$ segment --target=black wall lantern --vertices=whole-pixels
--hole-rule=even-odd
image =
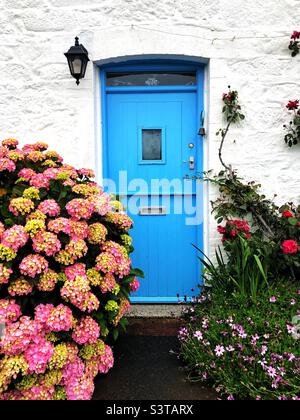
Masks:
[[[77,85],[80,84],[79,80],[84,78],[86,73],[87,63],[90,61],[88,56],[88,52],[84,46],[79,43],[79,39],[77,36],[75,39],[75,46],[72,46],[69,50],[65,55],[67,58],[71,74],[76,80]]]

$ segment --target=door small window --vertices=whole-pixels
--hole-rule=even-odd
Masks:
[[[139,164],[165,164],[165,129],[161,128],[139,128]]]
[[[162,161],[162,129],[142,129],[142,161]]]
[[[107,73],[107,86],[112,87],[118,87],[122,86],[126,87],[133,86],[196,86],[197,80],[196,72],[163,73],[163,72],[156,73],[144,72],[139,72],[137,73]]]

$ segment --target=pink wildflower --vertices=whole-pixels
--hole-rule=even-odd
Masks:
[[[217,347],[216,345],[215,352],[216,356],[219,357],[223,356],[225,352],[225,348],[222,346],[218,345]]]

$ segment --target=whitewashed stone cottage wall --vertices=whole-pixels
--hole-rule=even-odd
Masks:
[[[170,55],[203,58],[207,60],[206,83],[205,92],[208,136],[205,141],[205,167],[217,170],[219,166],[217,156],[218,140],[215,136],[216,130],[222,125],[220,96],[229,83],[240,92],[240,98],[247,118],[243,126],[233,129],[226,151],[226,159],[239,169],[247,178],[261,181],[268,196],[278,193],[278,201],[299,200],[299,168],[300,148],[288,149],[283,142],[282,124],[285,120],[285,105],[289,99],[295,99],[300,96],[300,58],[291,59],[287,48],[290,32],[299,29],[300,0],[294,0],[109,0],[0,0],[0,138],[15,137],[24,142],[45,141],[67,158],[68,162],[97,169],[97,174],[101,173],[100,105],[97,62],[116,57]],[[76,34],[89,51],[91,60],[85,79],[78,88],[70,75],[63,53],[72,45]],[[207,208],[206,236],[210,232],[210,244],[217,238],[210,227]],[[215,194],[210,190],[210,198]]]

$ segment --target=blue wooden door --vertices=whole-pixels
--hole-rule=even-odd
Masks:
[[[202,167],[202,156],[201,139],[198,135],[199,107],[197,89],[164,91],[160,89],[112,89],[107,90],[106,107],[107,132],[105,174],[113,182],[109,188],[120,196],[134,222],[133,236],[135,251],[133,255],[134,266],[141,268],[145,273],[145,278],[141,283],[141,289],[134,297],[133,302],[178,302],[178,297],[191,296],[191,290],[200,283],[200,269],[197,254],[192,244],[202,245],[203,236],[201,214],[202,204],[196,194],[196,181],[191,179]],[[198,212],[196,217],[192,212]]]

